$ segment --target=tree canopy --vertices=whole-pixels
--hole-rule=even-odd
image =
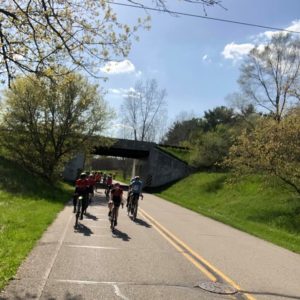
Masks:
[[[5,93],[4,109],[0,125],[1,143],[7,150],[9,156],[31,171],[51,180],[61,171],[64,164],[78,152],[83,152],[88,148],[90,139],[93,135],[101,133],[109,113],[105,103],[99,94],[97,86],[89,84],[81,75],[70,73],[63,77],[58,77],[57,81],[44,77],[31,76],[17,79]]]
[[[55,65],[62,65],[72,70],[84,70],[94,76],[99,76],[99,67],[109,60],[122,58],[130,52],[132,37],[136,37],[136,33],[139,27],[149,27],[149,15],[143,21],[140,17],[134,25],[129,25],[119,20],[113,9],[113,2],[102,0],[97,1],[91,0],[58,1],[50,0],[5,0],[1,2],[0,15],[0,72],[3,81],[7,82],[9,86],[19,72],[41,74],[47,69],[58,70]],[[196,0],[192,3],[199,3],[204,7],[216,5],[221,5],[221,0]],[[167,10],[167,0],[155,0],[155,4]],[[133,1],[127,0],[128,3],[134,3],[143,6],[142,1]],[[188,3],[192,1],[183,0]]]
[[[1,57],[0,64],[0,74],[6,74],[8,85],[18,72],[42,74],[45,69],[52,68],[56,65],[63,65],[72,69],[83,69],[92,75],[96,75],[100,65],[114,57],[126,56],[129,52],[131,43],[130,38],[136,32],[142,21],[137,21],[137,25],[131,28],[127,25],[120,22],[107,1],[95,1],[91,0],[79,1],[17,0],[2,1],[0,13],[0,53]]]
[[[239,83],[243,92],[254,104],[259,106],[273,116],[273,118],[279,122],[286,111],[297,101],[299,101],[298,95],[300,94],[300,40],[289,34],[277,34],[272,37],[268,44],[262,47],[257,45],[249,54],[248,57],[242,65]]]
[[[300,123],[299,112],[295,111],[284,117],[279,124],[275,119],[267,118],[261,118],[252,131],[245,131],[237,137],[235,144],[231,147],[228,158],[226,160],[225,164],[230,167],[234,168],[236,174],[240,175],[251,174],[261,174],[278,177],[282,182],[291,187],[300,194]]]

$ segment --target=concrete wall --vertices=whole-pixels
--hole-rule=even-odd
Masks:
[[[179,160],[155,147],[150,150],[150,154],[147,163],[143,167],[143,171],[141,175],[146,186],[157,187],[182,178],[188,176],[191,171],[190,167],[184,162]]]
[[[149,147],[149,156],[145,158],[136,159],[135,175],[139,175],[142,179],[145,187],[157,187],[188,176],[191,172],[191,168],[187,164],[182,161],[163,151],[151,144],[152,148]],[[83,169],[84,167],[85,158],[83,154],[79,154],[79,155],[68,163],[63,174],[64,178],[71,181],[75,180],[79,169]]]

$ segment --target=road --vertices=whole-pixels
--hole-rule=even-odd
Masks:
[[[71,205],[67,205],[52,225],[47,230],[37,245],[20,268],[16,277],[1,294],[0,299],[57,299],[75,300],[104,299],[185,299],[258,299],[300,299],[300,255],[291,252],[180,207],[149,194],[144,194],[144,201],[140,200],[138,219],[134,222],[127,216],[125,207],[120,213],[117,229],[114,234],[110,231],[104,194],[102,189],[88,210],[88,215],[82,221],[78,230],[74,230],[74,218]]]

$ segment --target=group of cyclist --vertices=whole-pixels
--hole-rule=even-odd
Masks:
[[[83,214],[86,213],[87,208],[91,201],[92,197],[93,197],[97,182],[101,181],[101,173],[94,173],[88,174],[84,172],[80,174],[80,178],[76,180],[75,185],[75,191],[73,199],[74,213],[76,212],[77,198],[82,195],[82,202],[80,217],[81,221],[83,218]],[[113,184],[112,174],[109,174],[105,179],[106,188],[105,193],[108,199],[108,208],[109,210],[108,215],[110,218],[114,207],[115,211],[115,217],[114,226],[117,226],[117,222],[119,207],[124,205],[123,196],[123,190],[120,184],[118,183]],[[133,202],[137,205],[140,196],[142,196],[142,186],[143,184],[139,176],[134,176],[136,177],[132,178],[129,184],[128,194],[126,204],[127,207],[131,206],[132,202]],[[102,177],[102,184],[104,181],[104,177]]]

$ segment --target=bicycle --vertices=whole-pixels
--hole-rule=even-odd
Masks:
[[[131,198],[129,203],[128,205],[128,209],[130,206],[130,208],[129,212],[130,211],[132,216],[132,220],[135,221],[137,216],[138,206],[138,201],[140,197],[143,199],[143,195],[133,194],[132,194],[130,198]]]
[[[106,197],[109,197],[110,192],[112,188],[112,185],[107,185],[106,190],[105,188],[105,193]]]
[[[110,227],[113,233],[115,228],[115,227],[117,223],[117,208],[118,208],[113,202],[113,208],[112,206],[110,217],[111,227]],[[123,209],[123,205],[125,204],[121,203]]]
[[[77,199],[76,210],[75,220],[75,224],[74,227],[77,228],[78,226],[78,220],[80,215],[82,215],[82,208],[83,196],[79,196]]]
[[[131,212],[132,201],[133,195],[131,192],[128,198],[127,205],[127,209],[128,217]]]
[[[114,232],[116,221],[117,223],[116,212],[116,207],[114,204],[113,207],[111,211],[110,221],[111,223],[111,227],[110,227],[112,231],[113,232]]]

